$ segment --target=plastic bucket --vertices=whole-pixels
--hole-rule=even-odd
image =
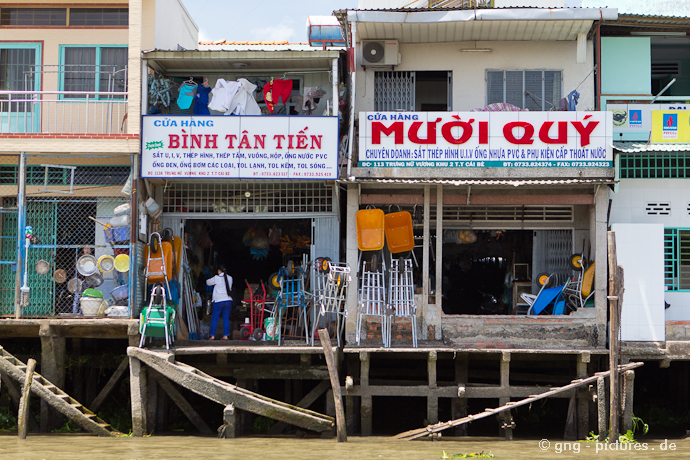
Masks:
[[[80,303],[81,309],[83,316],[97,316],[100,307],[103,301],[103,298],[91,297],[80,297]]]

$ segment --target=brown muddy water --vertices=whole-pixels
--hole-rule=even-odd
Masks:
[[[160,436],[145,438],[97,438],[87,435],[31,435],[24,441],[18,440],[16,436],[4,435],[0,437],[0,460],[68,460],[78,459],[101,460],[143,460],[147,459],[164,460],[217,460],[351,460],[441,460],[446,452],[446,458],[453,458],[454,454],[464,454],[477,452],[492,453],[496,460],[567,459],[690,459],[690,439],[641,440],[639,445],[628,444],[615,447],[586,442],[571,443],[555,440],[545,441],[537,439],[507,442],[500,438],[446,438],[441,441],[395,441],[381,437],[351,437],[347,443],[338,443],[334,440],[282,438],[242,438],[231,440],[213,438],[177,436]]]

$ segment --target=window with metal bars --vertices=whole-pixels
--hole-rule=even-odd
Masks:
[[[116,185],[123,184],[127,179],[130,173],[130,166],[80,166],[75,169],[74,180],[74,185]],[[47,168],[47,181],[46,178],[46,167],[38,165],[32,165],[27,167],[27,185],[69,185],[71,180],[71,173],[69,169],[56,168],[52,167]],[[18,182],[18,167],[15,165],[0,165],[0,184],[9,185],[16,185]]]
[[[660,179],[677,178],[690,178],[690,155],[686,152],[673,152],[665,153],[651,152],[653,153],[629,154],[624,154],[620,155],[620,179],[656,178]]]
[[[452,109],[452,72],[448,71],[381,71],[375,73],[375,111],[447,111]]]
[[[664,235],[664,276],[666,289],[669,291],[686,291],[690,290],[690,229],[684,228],[666,228]]]
[[[227,214],[259,213],[266,214],[317,213],[332,213],[335,209],[333,203],[333,185],[323,182],[228,182],[223,183],[207,182],[182,182],[168,184],[163,202],[163,213],[204,213]]]
[[[487,104],[500,103],[508,103],[523,109],[534,111],[547,111],[559,106],[559,101],[562,97],[562,71],[558,70],[486,70],[487,92]]]
[[[60,73],[60,91],[78,91],[91,92],[95,91],[108,92],[127,92],[127,76],[128,48],[124,46],[83,46],[61,45],[61,64],[63,72]],[[124,96],[91,96],[95,99],[106,98],[124,98]],[[84,98],[82,94],[63,95],[64,98]]]

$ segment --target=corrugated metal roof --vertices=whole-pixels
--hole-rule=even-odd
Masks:
[[[614,142],[613,147],[620,152],[625,153],[661,152],[686,152],[690,151],[690,144],[684,144],[660,143],[652,144],[633,142]]]
[[[455,180],[413,179],[362,179],[356,178],[352,181],[342,180],[338,182],[348,183],[368,183],[391,184],[405,184],[410,185],[414,184],[451,185],[455,186],[478,185],[499,186],[504,185],[516,187],[524,186],[545,185],[565,185],[588,184],[611,184],[616,183],[611,179],[572,179],[540,180],[536,179],[530,180],[484,180],[462,179]]]

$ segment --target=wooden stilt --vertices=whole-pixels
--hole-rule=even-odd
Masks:
[[[44,377],[59,388],[64,390],[65,382],[65,351],[66,339],[62,337],[53,336],[53,330],[48,326],[45,325],[40,327],[39,332],[41,339],[42,350],[41,355],[41,372]],[[41,403],[41,432],[47,432],[59,427],[63,418],[60,413],[50,407],[46,400],[42,398]]]
[[[324,352],[329,372],[335,406],[337,437],[338,442],[347,442],[347,437],[345,418],[342,400],[341,389],[336,360],[331,343],[329,334],[327,329],[320,329],[318,333]]]
[[[326,392],[326,401],[325,414],[329,416],[336,417],[335,400],[333,394],[333,390],[329,388]],[[321,439],[332,439],[335,435],[335,427],[332,429],[321,433]]]
[[[610,350],[609,359],[609,369],[614,370],[618,367],[620,356],[619,332],[620,328],[620,310],[622,302],[623,288],[623,268],[617,265],[616,245],[615,238],[615,232],[608,231],[607,235],[608,251],[608,271],[609,275],[608,282],[609,320],[609,346]],[[620,386],[618,372],[612,372],[610,379],[610,419],[609,442],[618,442],[620,414],[619,396]]]
[[[577,440],[577,427],[576,404],[576,392],[574,389],[570,398],[568,408],[564,433],[564,439],[571,441]]]
[[[28,427],[29,401],[31,390],[31,386],[34,374],[36,363],[35,359],[29,359],[27,363],[26,375],[22,389],[22,393],[19,406],[18,421],[18,435],[19,439],[26,439]]]
[[[1,378],[0,381],[4,384],[7,389],[14,404],[16,409],[18,410],[21,398],[21,394],[13,382],[8,376],[4,374],[0,374]],[[38,422],[33,414],[29,413],[28,421],[32,431],[36,433],[40,432],[40,426]]]

